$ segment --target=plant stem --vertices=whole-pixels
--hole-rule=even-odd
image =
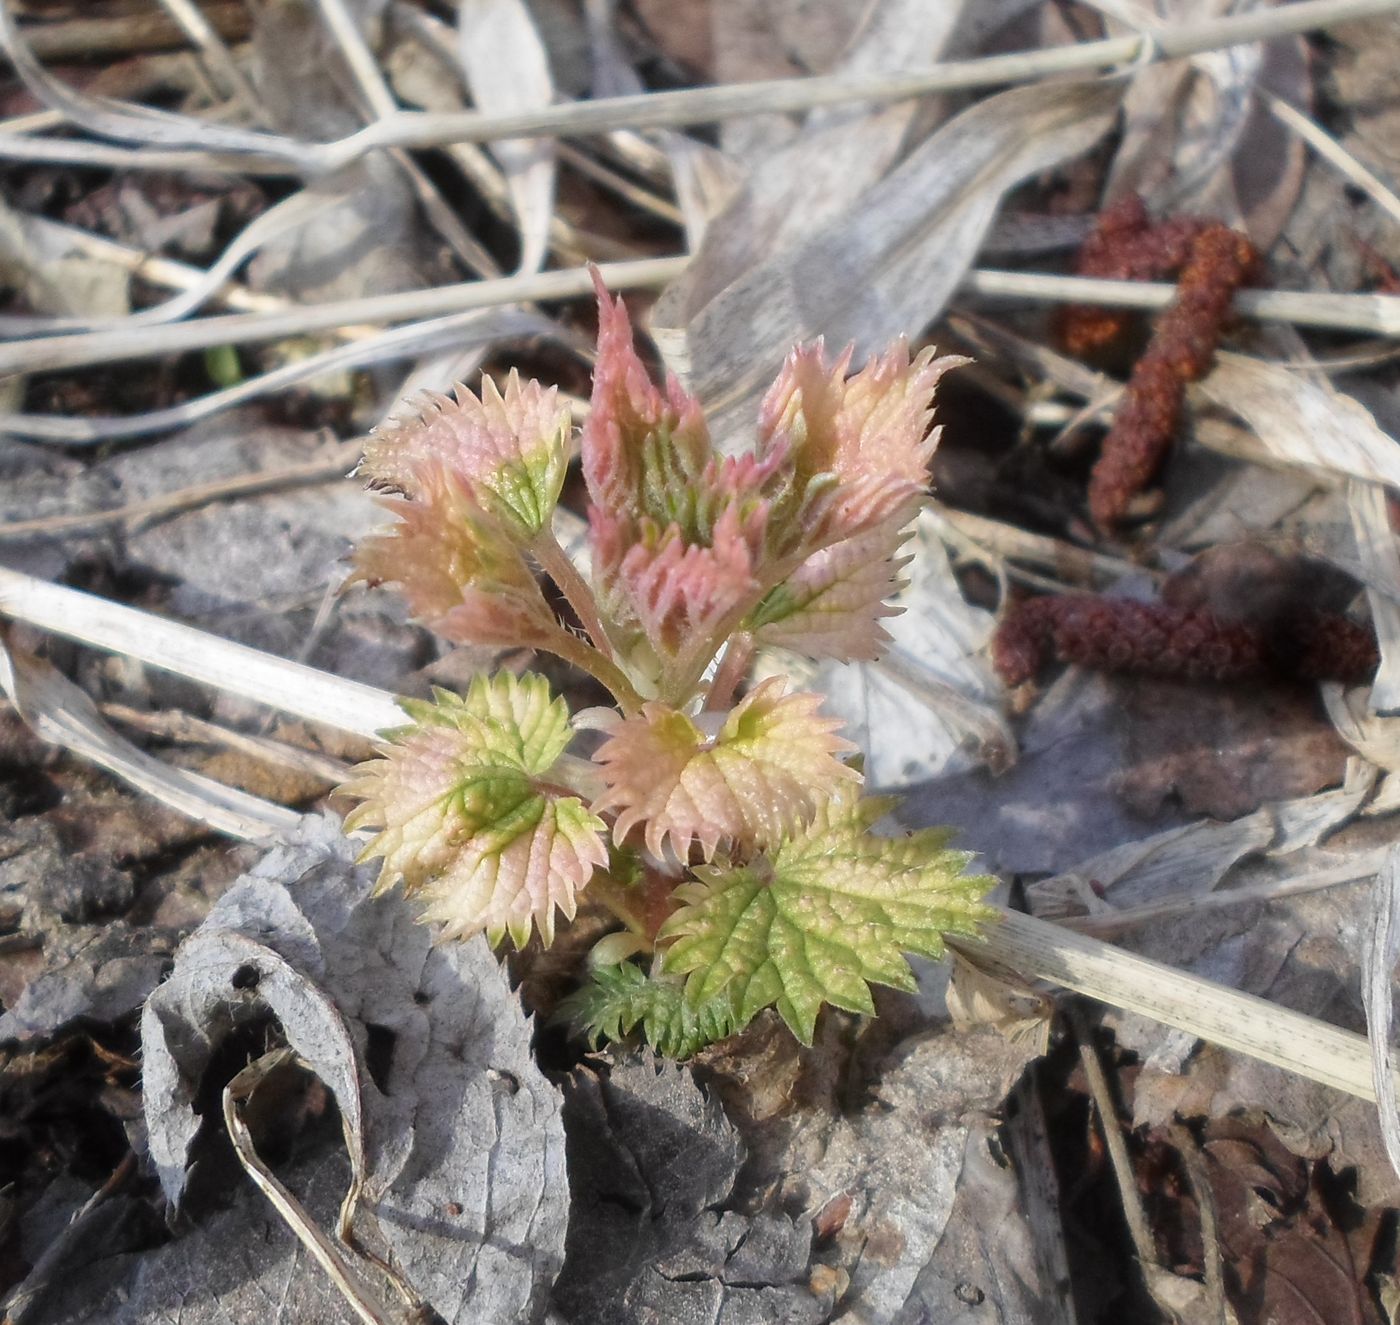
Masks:
[[[1373,1102],[1377,1096],[1367,1038],[1027,915],[1007,912],[977,940],[950,939],[948,944],[976,963],[1010,970],[1023,979],[1045,979],[1315,1080]],[[392,694],[260,652],[149,614],[0,566],[0,614],[101,648],[137,657],[157,667],[351,733],[370,736],[404,721]],[[577,639],[578,650],[600,657]]]
[[[704,634],[698,634],[665,670],[661,696],[674,706],[685,705],[694,694],[706,670],[723,643],[739,633],[741,625],[770,589],[788,575],[794,567],[786,561],[776,567],[754,591]]]
[[[735,689],[747,674],[755,652],[753,636],[747,632],[739,632],[731,638],[712,680],[704,704],[706,710],[721,710],[730,707]]]
[[[630,899],[631,890],[620,885],[604,872],[598,870],[587,883],[587,892],[606,907],[628,930],[644,941],[648,952],[653,949],[653,941],[644,919],[632,907]]]
[[[581,668],[609,690],[625,715],[629,716],[640,710],[643,700],[619,666],[583,639],[561,627],[541,643],[540,647]]]
[[[574,611],[596,649],[607,658],[613,658],[613,650],[591,589],[558,541],[551,528],[546,525],[530,545],[530,551],[540,566],[556,585]]]

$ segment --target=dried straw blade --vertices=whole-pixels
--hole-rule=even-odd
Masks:
[[[946,91],[1017,84],[1062,74],[1134,66],[1148,59],[1175,59],[1396,11],[1400,0],[1304,0],[1291,4],[1184,25],[1154,33],[934,65],[922,70],[896,74],[814,76],[599,99],[506,114],[399,112],[337,142],[318,144],[210,125],[185,117],[101,103],[58,84],[36,61],[12,22],[0,27],[12,58],[35,94],[106,136],[150,144],[138,150],[9,135],[0,137],[0,157],[83,161],[82,150],[91,149],[88,164],[147,169],[224,168],[275,173],[326,172],[382,148],[424,148],[516,138],[586,136],[615,130],[690,126],[767,113],[791,113],[860,102],[883,104]]]
[[[576,298],[592,294],[592,275],[586,267],[462,283],[430,289],[383,294],[267,313],[238,313],[198,319],[176,325],[52,336],[0,346],[0,374],[35,372],[326,332],[351,324],[408,321],[512,304]],[[617,290],[655,287],[677,276],[688,260],[678,257],[615,263],[600,268],[605,283]]]
[[[392,694],[244,646],[157,616],[136,611],[92,595],[79,593],[6,568],[0,568],[0,613],[89,644],[120,653],[282,711],[368,737],[401,724],[404,718]]]
[[[572,299],[592,294],[588,269],[573,268],[345,300],[279,311],[217,315],[174,325],[135,330],[122,328],[0,344],[0,375],[48,371],[334,331],[366,323],[398,323],[514,303]],[[969,271],[961,287],[962,293],[989,298],[1058,303],[1083,303],[1156,311],[1169,305],[1177,290],[1172,285],[990,270]],[[1261,320],[1400,336],[1400,296],[1247,290],[1236,297],[1237,312]],[[690,259],[679,255],[606,264],[599,269],[612,290],[653,289],[680,277]]]
[[[971,961],[988,961],[1014,972],[1021,979],[1042,979],[1177,1028],[1215,1044],[1238,1051],[1366,1100],[1376,1100],[1370,1044],[1365,1036],[1346,1031],[1268,1001],[1167,966],[1020,912],[1004,912],[999,922],[988,927],[979,943],[950,939],[950,944]]]

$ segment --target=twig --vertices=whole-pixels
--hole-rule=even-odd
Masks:
[[[560,144],[557,150],[560,161],[609,190],[624,200],[676,226],[684,226],[684,214],[674,202],[636,183],[586,152],[565,144]]]
[[[1178,1123],[1170,1125],[1167,1129],[1185,1168],[1199,1211],[1203,1249],[1205,1325],[1224,1325],[1231,1319],[1224,1287],[1223,1262],[1216,1207],[1208,1173],[1195,1138],[1187,1128]]]
[[[964,309],[950,311],[946,319],[950,329],[970,344],[980,356],[990,359],[997,355],[1007,358],[1010,362],[1038,380],[1083,400],[1094,399],[1121,383],[1039,342],[1020,335],[1005,324]]]
[[[124,725],[175,741],[191,744],[221,746],[244,753],[268,763],[319,778],[333,785],[345,782],[353,767],[349,763],[271,738],[237,731],[177,710],[145,711],[114,703],[100,704],[102,714]]]
[[[394,322],[524,302],[560,300],[593,295],[591,272],[584,267],[471,282],[431,289],[383,294],[266,314],[231,314],[199,319],[177,325],[48,337],[0,346],[0,374],[25,373],[277,339],[329,331],[349,323]],[[602,266],[603,281],[612,289],[655,288],[682,273],[688,258],[642,259]]]
[[[571,343],[558,325],[541,315],[517,308],[507,307],[461,313],[397,327],[296,360],[228,387],[168,407],[131,416],[0,415],[0,433],[74,445],[89,445],[144,436],[188,425],[250,400],[345,369],[447,349],[460,351],[504,340],[538,336]]]
[[[44,67],[28,45],[8,6],[0,3],[0,44],[14,71],[31,95],[47,108],[63,112],[73,125],[106,137],[146,144],[184,144],[195,140],[202,148],[237,156],[245,153],[284,152],[304,162],[307,154],[298,142],[274,135],[174,113],[148,105],[131,103],[76,89]]]
[[[1106,1145],[1121,1199],[1125,1219],[1144,1278],[1151,1290],[1154,1269],[1159,1269],[1154,1241],[1139,1194],[1112,1093],[1092,1039],[1092,1032],[1084,1017],[1073,1012],[1070,1018],[1079,1047],[1081,1063]]]
[[[188,290],[200,286],[208,280],[207,270],[157,255],[48,218],[28,217],[26,219],[66,238],[72,249],[84,256],[108,262],[151,284],[179,290]],[[279,311],[292,306],[292,302],[279,295],[253,291],[229,279],[209,297],[215,301],[242,311],[264,312]]]
[[[261,1080],[295,1056],[286,1049],[270,1053],[242,1070],[223,1088],[222,1111],[228,1136],[245,1171],[364,1325],[387,1325],[408,1320],[406,1311],[386,1309],[375,1297],[347,1261],[345,1254],[317,1225],[303,1206],[259,1157],[238,1104],[252,1096]]]
[[[394,23],[426,53],[437,60],[452,86],[464,94],[466,90],[464,71],[458,57],[456,33],[440,19],[411,5],[396,3],[391,7]],[[506,178],[496,162],[479,145],[465,142],[444,143],[445,152],[501,221],[513,225],[516,219]],[[577,266],[590,255],[577,230],[555,212],[549,220],[550,249],[561,262]]]
[[[1388,848],[1377,848],[1344,865],[1284,880],[1189,895],[1139,907],[1108,911],[1085,916],[1058,917],[1055,923],[1070,929],[1102,938],[1110,937],[1143,925],[1224,907],[1261,904],[1331,888],[1365,881],[1374,877],[1384,862]]]
[[[570,299],[592,294],[588,269],[576,268],[359,298],[271,313],[221,315],[135,332],[116,330],[47,337],[0,346],[0,375],[45,371],[334,331],[353,323],[396,322],[513,303]],[[1235,311],[1262,320],[1400,336],[1400,295],[1243,291],[1236,298]],[[967,274],[962,292],[985,297],[1064,303],[1087,303],[1150,310],[1166,307],[1176,292],[1172,285],[975,269]],[[676,256],[607,264],[600,269],[608,286],[617,290],[657,288],[682,275],[690,259]]]
[[[336,42],[371,113],[378,120],[393,117],[400,108],[344,0],[318,0],[322,19]],[[498,276],[499,269],[490,253],[470,232],[414,158],[406,152],[399,150],[391,153],[417,196],[429,221],[469,270],[483,276]]]
[[[165,301],[124,316],[108,319],[73,317],[0,316],[0,334],[20,336],[69,331],[90,333],[97,330],[133,332],[136,328],[176,321],[199,308],[226,286],[237,269],[256,251],[271,240],[307,224],[344,200],[310,187],[293,194],[257,217],[226,245],[216,262],[208,270],[184,269],[191,279],[182,282],[181,292]],[[289,301],[277,300],[266,307],[268,312],[295,307]],[[49,224],[36,218],[25,218],[32,223]]]
[[[0,567],[0,612],[52,631],[132,657],[300,717],[373,738],[383,731],[403,725],[403,713],[392,695],[361,683],[335,678],[307,666],[208,635],[197,629],[58,586]]]
[[[1166,29],[1148,36],[1133,36],[941,64],[899,74],[821,76],[599,99],[509,114],[400,112],[346,138],[327,144],[310,144],[276,136],[226,133],[211,142],[202,123],[175,115],[105,124],[103,134],[151,144],[141,149],[101,149],[91,163],[163,170],[231,165],[243,172],[317,173],[336,169],[370,151],[391,147],[423,148],[544,136],[580,137],[622,129],[681,127],[769,113],[791,113],[857,102],[883,104],[941,92],[1018,83],[1070,72],[1141,66],[1147,60],[1180,58],[1386,13],[1400,8],[1400,0],[1304,0],[1294,3]],[[0,155],[42,160],[41,148],[52,149],[51,160],[82,159],[69,142],[0,139]],[[50,91],[76,110],[78,101],[69,91]],[[34,68],[20,69],[28,82],[37,76]]]
[[[1234,312],[1263,321],[1276,321],[1311,327],[1347,329],[1383,335],[1400,335],[1400,295],[1245,290],[1235,296]],[[969,272],[961,288],[962,293],[996,299],[1020,299],[1034,302],[1077,303],[1156,311],[1169,305],[1177,289],[1170,284],[1092,279],[1080,277],[980,269]]]
[[[1052,572],[1057,582],[1091,586],[1114,582],[1130,572],[1141,574],[1143,569],[1120,557],[1078,546],[1050,536],[1037,534],[991,518],[947,507],[935,502],[930,504],[940,518],[976,546],[996,557],[1026,563]]]
[[[0,647],[0,690],[8,696],[25,723],[43,739],[64,748],[120,777],[132,786],[216,831],[268,844],[284,839],[301,820],[300,814],[197,773],[165,765],[112,731],[101,719],[89,696],[43,661],[25,655],[13,645]]]
[[[359,27],[343,0],[317,0],[323,22],[338,46],[360,90],[376,118],[392,116],[399,108],[374,57],[365,42]]]
[[[119,1190],[136,1170],[136,1156],[129,1150],[111,1175],[92,1195],[44,1250],[24,1280],[6,1298],[3,1325],[23,1325],[63,1269],[70,1254],[84,1240],[96,1211]]]
[[[216,73],[223,86],[223,91],[232,95],[255,122],[263,123],[262,105],[254,89],[237,65],[219,33],[204,12],[190,0],[159,0],[183,32],[198,49],[211,74]]]
[[[576,137],[616,130],[688,126],[765,113],[792,113],[853,102],[885,103],[937,93],[1029,81],[1068,72],[1140,66],[1144,59],[1174,59],[1395,11],[1400,0],[1304,0],[1298,3],[1170,28],[1148,36],[1132,36],[934,65],[922,70],[865,76],[831,75],[616,97],[503,115],[426,115],[389,127],[395,145],[425,148],[449,141],[485,141],[552,134]],[[389,143],[373,141],[384,130],[369,130],[327,146],[330,157]]]
[[[1376,1099],[1367,1038],[1249,995],[1021,913],[1007,911],[975,941],[949,938],[948,944],[974,963],[1005,967],[1024,980],[1044,979],[1113,1006],[1138,1013],[1221,1046],[1235,1050],[1367,1100]]]

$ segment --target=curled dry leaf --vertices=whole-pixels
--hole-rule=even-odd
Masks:
[[[1380,428],[1371,412],[1357,399],[1337,389],[1325,380],[1233,352],[1219,352],[1213,369],[1197,389],[1207,400],[1243,420],[1261,445],[1256,457],[1262,462],[1309,468],[1334,478],[1344,476],[1400,488],[1400,447]]]
[[[529,1023],[485,943],[436,945],[399,895],[374,896],[371,873],[354,868],[339,824],[308,820],[300,840],[275,850],[219,900],[201,928],[177,953],[173,973],[149,1001],[141,1022],[146,1114],[151,1148],[167,1197],[176,1205],[185,1193],[190,1146],[203,1121],[194,1106],[202,1079],[230,1028],[274,1015],[288,1042],[334,1094],[345,1124],[352,1171],[399,1268],[444,1320],[541,1320],[562,1256],[568,1205],[559,1099],[531,1057]],[[286,1271],[271,1254],[265,1264],[264,1302],[278,1298]],[[381,1053],[382,1073],[372,1079],[364,1063],[373,1036]],[[144,1261],[138,1258],[123,1289],[137,1290]],[[194,1305],[186,1266],[180,1309]]]
[[[1114,201],[1127,192],[1144,193],[1157,207],[1202,211],[1243,222],[1255,245],[1267,250],[1288,219],[1304,180],[1304,145],[1272,117],[1255,92],[1263,87],[1302,107],[1310,101],[1311,83],[1307,44],[1300,38],[1277,39],[1204,53],[1188,61],[1150,61],[1134,72],[1124,97],[1124,129],[1109,171],[1106,196]],[[1165,7],[1138,0],[1105,0],[1097,6],[1140,32],[1161,28]],[[1217,0],[1196,0],[1171,6],[1168,23],[1183,24],[1216,18],[1230,7]]]
[[[1397,1108],[1394,1034],[1394,971],[1400,956],[1400,848],[1392,847],[1374,883],[1367,943],[1362,955],[1362,987],[1381,1129],[1386,1153],[1396,1174],[1400,1176],[1400,1112]]]
[[[1390,500],[1385,489],[1376,484],[1353,480],[1348,484],[1347,499],[1358,555],[1381,657],[1381,664],[1372,684],[1369,698],[1375,712],[1390,713],[1400,708],[1400,557],[1390,513]]]
[[[1323,473],[1332,479],[1360,480],[1348,489],[1348,504],[1383,661],[1371,699],[1378,712],[1400,708],[1400,559],[1396,554],[1383,489],[1400,489],[1400,449],[1361,402],[1322,380],[1241,355],[1221,353],[1214,369],[1198,388],[1208,400],[1245,420],[1261,448],[1257,458],[1265,463],[1298,466]],[[1208,430],[1201,439],[1210,444]]]

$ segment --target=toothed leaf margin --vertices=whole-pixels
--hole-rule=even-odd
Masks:
[[[888,799],[858,799],[849,791],[833,801],[806,832],[742,866],[695,867],[695,881],[676,890],[682,906],[664,925],[658,937],[666,943],[665,969],[688,976],[685,996],[696,1008],[728,993],[744,1023],[771,1004],[803,1043],[810,1045],[823,1002],[866,1015],[874,1012],[870,983],[911,991],[916,983],[903,953],[942,957],[945,934],[975,935],[996,913],[979,902],[995,880],[964,873],[970,854],[948,850],[948,830],[926,830],[903,837],[880,837],[867,830],[891,808]]]
[[[697,1006],[687,1001],[683,981],[652,977],[633,961],[593,969],[590,982],[561,1003],[557,1016],[588,1036],[595,1047],[603,1040],[619,1042],[641,1025],[647,1042],[661,1054],[673,1058],[688,1058],[708,1045],[737,1032],[744,1025],[726,992]]]

